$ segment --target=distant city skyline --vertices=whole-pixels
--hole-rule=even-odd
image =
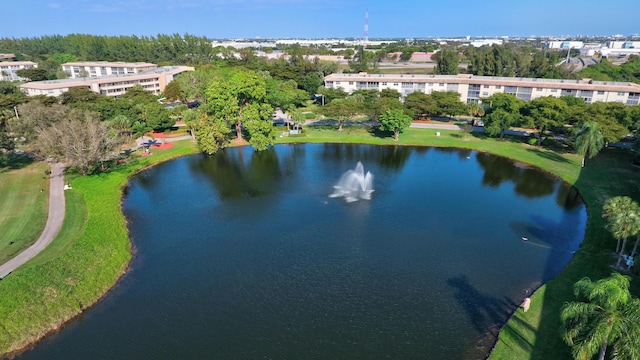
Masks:
[[[584,0],[580,2],[549,0],[526,1],[494,0],[484,3],[467,0],[434,1],[430,0],[402,0],[394,2],[386,0],[327,0],[321,1],[281,0],[36,0],[0,0],[3,15],[0,37],[32,37],[48,35],[77,33],[100,35],[125,35],[190,34],[214,39],[255,38],[271,39],[280,38],[364,38],[365,10],[369,10],[368,33],[370,39],[383,38],[472,37],[527,36],[599,36],[628,35],[640,33],[637,20],[640,15],[640,7],[635,0],[616,0],[604,3],[599,0]]]

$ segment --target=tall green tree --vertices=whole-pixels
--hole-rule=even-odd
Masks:
[[[522,111],[526,114],[524,119],[528,120],[528,126],[537,129],[538,145],[541,145],[544,133],[551,128],[560,126],[564,118],[565,118],[568,107],[566,103],[559,99],[552,96],[537,98],[526,104]]]
[[[389,131],[393,132],[395,141],[399,141],[399,135],[403,130],[411,125],[411,117],[407,115],[400,109],[392,109],[388,110],[379,116],[379,123],[381,130],[385,131]]]
[[[502,109],[498,109],[493,111],[484,117],[485,129],[488,135],[493,136],[499,135],[501,140],[504,135],[504,131],[510,128],[514,124],[516,119],[514,115]]]
[[[640,233],[640,206],[628,196],[618,196],[606,200],[603,206],[603,211],[602,216],[607,220],[607,228],[617,240],[616,251],[619,257],[615,268],[619,267],[625,251],[627,239],[630,237]],[[622,246],[619,245],[622,238]]]
[[[593,158],[602,148],[604,144],[602,133],[598,129],[598,124],[594,122],[587,122],[579,126],[576,132],[576,150],[582,157],[582,168],[585,164],[585,157]]]
[[[613,348],[612,356],[616,359],[640,359],[640,300],[631,296],[629,289],[629,277],[614,272],[610,277],[593,282],[588,278],[584,278],[574,284],[574,293],[580,300],[565,304],[561,311],[561,318],[563,325],[563,340],[572,347],[572,353],[575,359],[589,359],[598,354],[598,360],[604,360],[609,346]]]
[[[436,66],[434,69],[434,74],[455,75],[459,72],[458,68],[459,64],[459,56],[457,51],[452,49],[443,49],[433,54],[432,59],[436,61]]]
[[[251,143],[256,150],[263,150],[272,145],[275,140],[270,119],[273,109],[267,102],[265,78],[257,72],[245,70],[238,70],[226,77],[220,77],[214,80],[206,90],[208,105],[209,115],[213,115],[215,121],[222,119],[235,128],[238,143],[243,141],[242,131],[244,122],[248,122],[246,128],[249,133]]]

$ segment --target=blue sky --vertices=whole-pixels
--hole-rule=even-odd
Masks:
[[[412,37],[495,36],[564,35],[624,35],[640,33],[640,3],[636,0],[583,0],[579,1],[555,0],[438,0],[322,0],[318,1],[300,0],[36,0],[0,0],[1,17],[0,26],[0,37],[27,37],[58,34],[80,33],[102,35],[146,35],[186,33],[214,38],[289,38],[364,37],[365,9],[369,9],[369,38]]]

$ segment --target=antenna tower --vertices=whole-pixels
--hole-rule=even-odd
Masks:
[[[364,34],[364,46],[365,44],[365,47],[368,42],[368,6],[366,9],[365,17]]]

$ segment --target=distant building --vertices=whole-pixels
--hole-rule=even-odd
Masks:
[[[468,74],[452,75],[420,75],[400,74],[402,75],[361,73],[359,74],[333,74],[326,76],[324,80],[326,88],[340,88],[350,93],[360,89],[374,89],[379,91],[385,89],[395,89],[404,97],[410,93],[417,91],[427,93],[435,91],[454,91],[459,93],[461,101],[466,103],[477,102],[496,93],[505,93],[512,94],[518,98],[527,101],[546,96],[572,96],[584,99],[586,103],[601,102],[616,102],[628,105],[638,105],[640,101],[640,84],[625,82],[609,82],[593,81],[588,79],[578,80],[545,79],[535,78],[519,78],[476,76]]]
[[[604,46],[610,49],[640,49],[640,41],[609,41],[605,42]]]
[[[38,64],[34,62],[28,61],[9,61],[5,62],[0,62],[0,80],[5,81],[24,81],[29,79],[19,77],[16,73],[18,70],[32,68],[37,68]]]
[[[487,45],[490,46],[495,44],[496,45],[502,45],[504,40],[500,39],[478,39],[470,41],[469,45],[476,47],[479,47]]]
[[[8,54],[0,53],[0,61],[7,60],[15,60],[16,58],[15,54]]]
[[[584,42],[580,41],[550,41],[545,44],[545,48],[552,49],[560,49],[564,50],[571,49],[580,49],[584,47]]]
[[[126,75],[138,73],[158,68],[156,64],[140,62],[133,63],[121,62],[114,62],[98,61],[96,62],[71,62],[62,64],[62,70],[68,74],[70,78],[95,77],[99,77],[115,75]]]
[[[163,91],[168,83],[170,82],[179,74],[186,71],[193,71],[194,67],[182,66],[168,66],[156,68],[142,72],[126,75],[112,75],[103,77],[51,80],[25,83],[19,86],[30,96],[40,95],[57,96],[73,88],[83,87],[106,96],[121,96],[129,89],[136,85],[140,85],[146,90],[156,95]]]

